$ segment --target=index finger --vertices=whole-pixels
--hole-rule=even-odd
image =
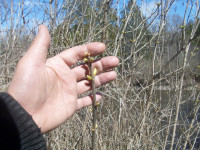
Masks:
[[[85,56],[85,52],[90,53],[91,56],[95,56],[101,54],[105,51],[106,47],[104,43],[96,42],[92,42],[94,43],[90,43],[74,47],[71,48],[62,52],[63,53],[58,54],[58,56],[62,58],[67,65],[70,66],[74,65],[78,60],[82,60]]]

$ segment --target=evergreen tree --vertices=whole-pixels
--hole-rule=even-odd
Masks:
[[[64,46],[81,44],[90,41],[102,41],[103,37],[106,32],[107,41],[112,42],[110,41],[114,42],[116,35],[116,19],[117,17],[115,12],[115,10],[113,14],[112,4],[112,0],[108,1],[107,5],[104,5],[103,0],[92,1],[92,0],[85,0],[78,3],[76,1],[72,1],[70,5],[74,7],[69,8],[66,7],[62,10],[65,11],[66,16],[66,20],[63,21],[58,27],[56,33],[57,39],[55,43],[58,44],[63,44]],[[104,15],[105,11],[105,6],[107,7],[107,16]],[[69,17],[69,12],[73,12]],[[63,38],[63,36],[65,40],[59,40]],[[107,20],[106,24],[105,20]]]
[[[121,19],[120,23],[121,29],[125,26],[123,25],[126,25],[126,27],[125,31],[123,31],[124,36],[122,44],[123,43],[125,47],[123,54],[122,52],[122,55],[126,58],[131,55],[133,56],[131,57],[136,57],[140,55],[145,53],[148,45],[144,46],[151,38],[151,33],[148,28],[148,24],[146,20],[145,21],[146,17],[142,14],[140,7],[136,4],[134,4],[132,0],[130,0],[127,5],[125,9],[127,9],[121,12]],[[128,22],[127,25],[126,24],[126,20]],[[130,15],[130,18],[127,17]],[[136,52],[136,56],[134,56],[135,54]],[[143,48],[140,50],[138,49]],[[138,52],[136,51],[139,50]]]

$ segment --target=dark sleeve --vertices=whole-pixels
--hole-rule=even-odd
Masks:
[[[0,149],[3,150],[46,150],[46,143],[40,130],[32,118],[18,102],[12,98],[9,94],[5,93],[0,93]]]

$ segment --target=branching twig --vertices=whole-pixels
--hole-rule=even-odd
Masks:
[[[88,74],[87,77],[91,84],[92,88],[92,100],[93,98],[92,109],[93,114],[92,117],[93,115],[92,124],[92,146],[91,150],[94,150],[95,149],[95,145],[96,137],[95,131],[97,127],[96,121],[97,117],[96,118],[97,112],[96,96],[95,82],[95,78],[97,71],[97,70],[95,67],[93,71],[92,65],[93,59],[90,55],[89,53],[85,53],[85,57],[84,60],[87,64],[89,68],[90,72],[89,76]]]

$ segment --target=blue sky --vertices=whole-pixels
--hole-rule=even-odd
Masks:
[[[171,16],[175,15],[178,15],[182,17],[184,17],[187,1],[188,0],[175,0],[175,1],[170,9],[169,13],[167,14]],[[142,2],[140,1],[138,1],[139,6],[140,5],[143,12],[143,14],[148,16],[150,13],[151,12],[157,8],[156,4],[160,2],[160,0],[142,0]],[[188,16],[191,8],[191,12],[189,20],[191,19],[193,20],[195,15],[196,7],[191,5],[192,4],[190,1],[188,9],[186,17],[187,16]]]
[[[29,16],[29,24],[33,26],[37,26],[35,25],[38,24],[44,23],[43,17],[45,8],[46,6],[49,6],[48,2],[50,1],[48,0],[28,0],[24,0],[26,9],[24,12],[24,14],[25,14],[30,11],[30,12],[32,11],[37,12],[30,15]],[[155,10],[157,6],[156,4],[160,2],[160,0],[137,0],[137,4],[140,6],[141,10],[145,16],[147,16],[151,14],[151,12]],[[184,16],[185,8],[186,8],[187,0],[175,0],[175,1],[170,10],[168,14],[170,16],[176,15],[180,15],[182,17]],[[128,4],[126,3],[130,0],[120,0],[119,3],[119,7],[122,9],[125,3],[126,6]],[[19,8],[19,2],[22,2],[22,0],[13,0],[15,9],[17,12],[17,8]],[[188,20],[194,19],[195,12],[196,10],[194,6],[191,12],[191,16]],[[58,5],[61,5],[61,2],[64,0],[58,0]],[[187,14],[187,16],[191,7],[191,3],[190,3]],[[20,18],[17,13],[15,17],[15,18]],[[1,13],[4,14],[3,10],[0,10]],[[114,0],[114,2],[118,1],[119,0]],[[9,21],[8,23],[6,26],[10,25],[9,24]],[[9,0],[6,2],[9,3]],[[193,2],[196,0],[192,0]],[[20,19],[18,19],[19,22]],[[48,7],[46,8],[49,9]],[[164,1],[166,0],[162,0]],[[36,6],[38,7],[35,7]]]
[[[177,22],[178,24],[182,24],[183,18],[184,16],[187,3],[187,0],[174,0],[174,2],[169,11],[167,15],[168,19],[168,21],[171,21],[175,16],[176,20],[178,18]],[[152,12],[157,8],[157,4],[162,0],[137,0],[137,5],[140,6],[142,12],[144,16],[149,17],[147,16],[151,16]],[[196,11],[196,3],[195,5],[196,0],[188,0],[190,1],[188,7],[188,9],[186,15],[186,21],[185,23],[189,22],[190,20],[194,20]],[[123,9],[125,3],[126,6],[129,0],[120,0],[119,3],[121,9]],[[117,2],[119,0],[114,0],[114,2]],[[189,13],[190,11],[190,17],[188,17]],[[167,0],[163,0],[164,3]],[[157,20],[158,22],[160,21],[158,20]]]
[[[43,24],[48,25],[49,23],[48,19],[49,19],[47,15],[45,17],[46,20],[44,20],[44,14],[45,9],[49,9],[49,0],[24,0],[24,7],[25,8],[24,12],[26,24],[25,27],[26,31],[22,31],[25,32],[37,32],[37,28],[39,24]],[[183,18],[187,2],[187,0],[175,0],[174,4],[173,5],[168,14],[169,18],[168,20],[171,21],[171,20],[175,21],[177,25],[183,24],[182,23],[182,18]],[[160,0],[137,0],[137,4],[140,6],[141,10],[143,13],[143,15],[147,16],[156,8],[156,4],[160,2]],[[6,16],[6,13],[0,2],[0,17],[4,17],[7,16],[8,20],[0,24],[0,41],[2,36],[3,37],[4,37],[7,30],[10,29],[11,24],[10,21],[9,16],[10,18],[10,11]],[[14,12],[16,12],[14,18],[13,27],[16,28],[18,23],[21,23],[20,27],[22,25],[23,21],[20,11],[18,11],[20,7],[19,3],[23,1],[23,0],[13,0],[14,6]],[[120,11],[121,11],[124,6],[124,3],[126,6],[129,0],[119,0],[119,5]],[[186,19],[186,23],[188,22],[187,21],[194,20],[195,13],[196,9],[193,5],[190,18],[188,20]],[[189,6],[187,16],[189,12],[189,11],[192,6],[191,1],[195,2],[197,0],[190,0],[190,4]],[[63,0],[57,0],[59,5],[58,7],[62,5]],[[62,19],[64,18],[60,17],[61,18],[57,20],[58,24],[63,21]],[[173,20],[173,16],[176,16],[176,18],[180,18],[176,21],[176,19]],[[10,1],[11,0],[7,0],[8,5],[9,7]],[[175,15],[178,15],[182,17],[178,17]],[[118,0],[114,0],[114,2],[118,1]],[[29,12],[30,14],[26,16]],[[158,24],[159,20],[157,20]],[[117,7],[116,4],[115,7]]]

